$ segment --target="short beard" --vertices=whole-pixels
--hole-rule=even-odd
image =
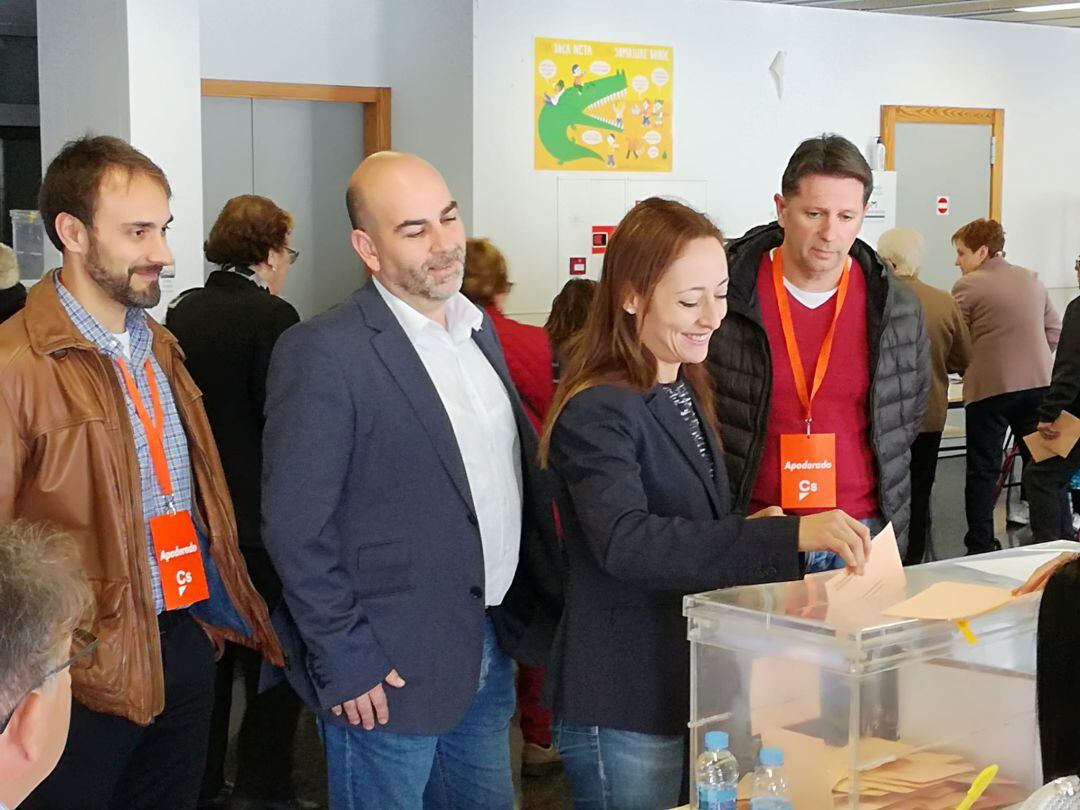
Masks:
[[[110,298],[126,307],[146,309],[154,307],[160,302],[161,293],[159,280],[154,280],[144,292],[139,293],[130,286],[131,278],[139,268],[128,268],[126,278],[121,280],[111,275],[101,262],[96,243],[92,243],[86,258],[87,271],[91,278]]]
[[[446,301],[459,291],[463,282],[465,250],[460,247],[431,257],[418,268],[408,268],[401,282],[403,288],[410,294],[433,301]],[[456,262],[459,266],[457,273],[438,285],[432,279],[430,274],[432,266],[443,266],[451,262]]]

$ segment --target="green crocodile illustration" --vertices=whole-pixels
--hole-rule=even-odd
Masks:
[[[621,133],[622,127],[616,125],[615,121],[595,116],[587,112],[626,95],[627,82],[624,70],[619,70],[613,75],[586,82],[580,88],[568,87],[562,91],[555,103],[545,103],[539,115],[537,127],[540,140],[547,152],[561,164],[578,159],[589,158],[604,161],[600,154],[569,138],[567,132],[568,127],[587,126]]]

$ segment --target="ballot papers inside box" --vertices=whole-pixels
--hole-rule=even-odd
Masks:
[[[999,765],[999,775],[975,808],[1009,807],[1042,784],[1035,710],[1035,640],[1037,598],[1012,600],[990,613],[969,619],[966,635],[954,621],[889,617],[884,611],[938,583],[1008,584],[983,571],[947,561],[905,569],[899,581],[891,567],[881,573],[884,583],[843,583],[844,571],[814,575],[802,581],[730,589],[689,596],[683,601],[691,647],[691,761],[701,752],[706,731],[727,730],[743,773],[749,772],[761,745],[782,747],[796,810],[838,807],[901,810],[957,807],[977,773],[990,763]]]

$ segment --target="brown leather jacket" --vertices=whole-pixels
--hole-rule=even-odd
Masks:
[[[121,716],[144,726],[164,709],[164,687],[159,635],[154,611],[145,541],[137,457],[124,394],[110,362],[70,321],[49,275],[30,290],[25,309],[0,326],[0,523],[17,518],[60,524],[76,538],[96,602],[93,630],[100,640],[91,668],[72,670],[74,698],[91,710]],[[238,613],[253,630],[253,638],[245,638],[229,629],[203,625],[220,652],[225,639],[255,648],[274,664],[282,664],[282,654],[263,602],[251,584],[238,549],[234,514],[216,447],[201,401],[201,393],[183,366],[183,356],[174,336],[150,318],[154,355],[170,383],[180,418],[186,430],[195,487],[195,521],[205,527],[213,560]]]

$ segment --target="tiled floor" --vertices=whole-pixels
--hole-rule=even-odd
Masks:
[[[964,458],[942,459],[939,464],[934,494],[933,547],[939,560],[962,555],[965,524],[963,504]],[[303,798],[326,804],[325,768],[314,722],[310,715],[305,715],[297,741],[296,780],[298,794]],[[547,777],[532,777],[518,780],[520,807],[529,810],[560,810],[571,807],[570,795],[563,775],[558,773]],[[1005,546],[1019,545],[1029,541],[1030,534],[1025,526],[1006,525],[1003,497],[994,515],[999,538]],[[521,742],[520,733],[515,725],[511,736],[512,754],[516,762],[520,755]],[[242,705],[242,697],[237,694],[233,705]],[[1017,497],[1014,490],[1011,497],[1014,505]]]

